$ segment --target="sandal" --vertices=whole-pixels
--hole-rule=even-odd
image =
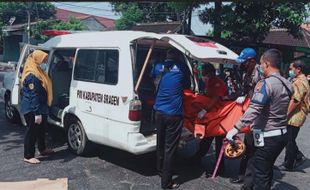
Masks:
[[[167,187],[162,189],[176,189],[180,187],[180,184],[175,182],[173,182]]]
[[[26,162],[32,164],[39,164],[40,162],[41,161],[36,158],[32,158],[28,159],[24,158],[24,162]]]
[[[43,150],[41,153],[40,151],[40,155],[44,156],[49,155],[55,153],[55,151],[51,149],[47,149]]]

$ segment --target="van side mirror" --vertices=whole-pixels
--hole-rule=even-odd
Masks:
[[[8,67],[12,69],[16,70],[18,63],[19,62],[13,61],[8,61]]]

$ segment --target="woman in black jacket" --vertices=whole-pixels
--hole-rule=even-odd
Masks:
[[[38,148],[41,155],[46,155],[54,152],[52,150],[46,148],[45,143],[45,126],[47,123],[47,118],[49,106],[51,105],[52,99],[52,86],[51,81],[48,76],[39,66],[47,61],[48,54],[40,50],[36,50],[28,56],[21,78],[22,87],[21,92],[22,92],[21,105],[21,112],[24,116],[27,124],[26,131],[24,139],[24,161],[28,163],[35,164],[41,163],[35,156],[35,148],[36,140],[38,143]]]

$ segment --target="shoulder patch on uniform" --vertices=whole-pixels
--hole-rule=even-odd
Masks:
[[[261,105],[265,105],[267,104],[269,100],[269,96],[268,96],[266,87],[266,83],[263,79],[262,81],[258,82],[255,87],[253,96],[251,100],[251,102],[256,103]]]
[[[29,89],[32,90],[34,89],[34,84],[32,83],[29,84]]]

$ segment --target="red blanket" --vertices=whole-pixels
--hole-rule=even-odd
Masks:
[[[197,136],[205,137],[225,135],[236,123],[241,117],[249,105],[251,99],[247,98],[246,99],[243,105],[238,104],[234,101],[220,101],[215,107],[208,111],[206,115],[202,119],[198,119],[197,116],[198,112],[208,104],[209,99],[207,96],[195,94],[192,90],[184,90],[184,97],[183,101],[184,105],[184,126]],[[241,130],[241,132],[245,133],[249,132],[249,127],[248,127]]]

